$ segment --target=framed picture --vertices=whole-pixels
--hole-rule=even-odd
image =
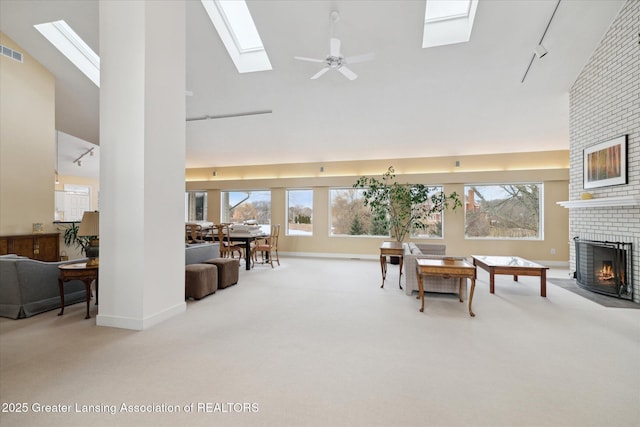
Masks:
[[[619,137],[600,143],[584,149],[583,156],[584,165],[583,169],[584,189],[616,185],[627,183],[627,136],[624,135]]]

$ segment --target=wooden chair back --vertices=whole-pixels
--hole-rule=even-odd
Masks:
[[[187,243],[204,243],[205,241],[203,235],[203,226],[196,224],[185,224],[185,239]]]

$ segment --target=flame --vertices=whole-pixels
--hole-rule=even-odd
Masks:
[[[597,273],[597,276],[599,280],[610,280],[615,278],[615,275],[611,264],[607,263],[604,263],[602,267]]]

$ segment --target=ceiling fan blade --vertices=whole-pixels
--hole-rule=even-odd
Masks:
[[[294,59],[300,60],[303,61],[307,61],[311,62],[322,63],[326,61],[322,59],[320,59],[311,58],[305,57],[295,56]]]
[[[331,38],[330,41],[330,56],[337,57],[341,56],[340,55],[340,49],[341,43],[339,39],[335,38]]]
[[[350,80],[354,80],[359,76],[356,74],[345,66],[340,66],[342,67],[337,68],[337,70]]]
[[[359,63],[369,61],[375,59],[375,54],[373,53],[369,53],[365,54],[357,55],[345,58],[344,61],[349,64]]]
[[[328,67],[326,67],[322,69],[317,73],[310,78],[312,79],[316,79],[318,78],[330,70],[330,68]]]

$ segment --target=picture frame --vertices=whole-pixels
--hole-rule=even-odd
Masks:
[[[583,171],[584,189],[603,187],[616,185],[627,184],[627,134],[594,145],[583,150]]]

